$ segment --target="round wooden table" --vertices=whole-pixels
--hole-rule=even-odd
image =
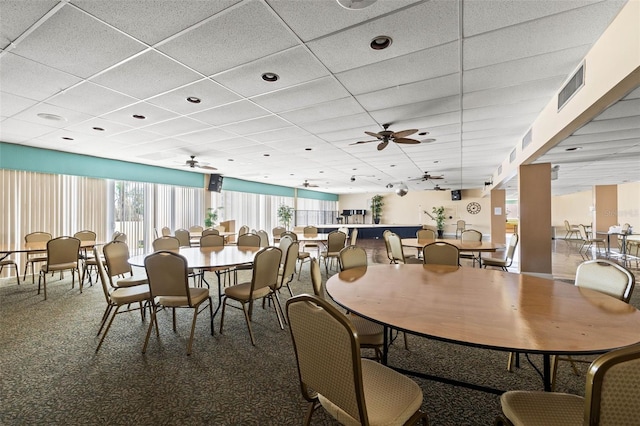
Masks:
[[[401,242],[403,246],[416,248],[420,250],[426,245],[436,242],[445,242],[456,246],[460,252],[478,252],[478,259],[479,267],[482,267],[482,261],[481,252],[494,252],[500,249],[504,249],[506,245],[487,241],[464,241],[466,242],[456,239],[434,239],[403,238]]]
[[[514,352],[540,353],[544,355],[544,390],[550,390],[550,367],[549,356],[555,354],[597,354],[640,342],[640,312],[630,305],[605,294],[549,279],[494,270],[436,265],[397,265],[391,264],[349,269],[329,278],[326,284],[327,292],[335,302],[347,309],[386,326],[430,338],[471,346]]]

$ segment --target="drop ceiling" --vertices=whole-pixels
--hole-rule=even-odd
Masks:
[[[473,0],[379,0],[365,9],[347,10],[333,0],[99,1],[1,0],[0,7],[0,141],[171,168],[184,168],[190,154],[229,177],[295,187],[307,180],[316,190],[334,193],[385,192],[387,184],[404,182],[414,191],[432,189],[435,182],[418,179],[426,172],[445,177],[436,183],[450,189],[482,188],[610,23],[626,1],[552,0],[521,1]],[[640,181],[640,90],[635,90],[537,160],[559,165],[559,178],[551,184],[555,194],[583,191],[593,185]],[[409,138],[436,140],[413,145],[390,144],[383,152],[376,149],[377,143],[352,144],[372,138],[363,132],[379,132],[386,122],[393,131],[417,129]],[[380,35],[393,39],[387,50],[372,50],[369,43]],[[260,77],[265,73],[278,74],[279,80],[269,83]],[[200,103],[187,102],[187,97],[199,97]],[[58,121],[37,114],[60,116]],[[565,151],[577,145],[581,150]]]

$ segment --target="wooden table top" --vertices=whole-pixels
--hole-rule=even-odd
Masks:
[[[187,263],[190,268],[198,268],[234,266],[253,262],[255,255],[261,248],[229,245],[222,247],[189,247],[180,248],[178,252],[187,259]],[[144,267],[144,259],[150,254],[131,256],[128,262],[134,266]]]
[[[528,275],[523,275],[495,270],[434,265],[393,264],[351,269],[332,276],[326,283],[327,293],[340,305],[371,320],[413,333],[436,339],[491,349],[548,354],[595,354],[640,342],[640,312],[630,305],[605,294],[585,289],[566,283]]]
[[[401,241],[403,246],[412,247],[421,249],[426,245],[435,242],[446,242],[456,246],[461,251],[491,252],[495,252],[499,249],[505,248],[505,245],[486,241],[474,242],[463,242],[457,239],[429,239],[407,238],[403,238]]]

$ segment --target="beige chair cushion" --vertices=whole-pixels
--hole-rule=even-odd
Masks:
[[[501,266],[506,266],[506,261],[502,259],[490,258],[486,257],[488,258],[482,258],[483,264],[485,265],[494,266],[498,266],[503,267]]]
[[[246,282],[229,287],[225,288],[224,291],[226,296],[236,300],[243,301],[249,300],[249,298],[251,287],[251,282]],[[258,299],[267,296],[271,291],[270,287],[263,287],[254,291],[253,295],[254,299]]]
[[[362,367],[363,385],[369,420],[371,425],[403,425],[421,407],[423,396],[421,389],[413,380],[379,363],[366,359],[362,359]],[[317,395],[324,408],[341,423],[345,425],[360,425],[359,421],[353,418],[321,395]]]
[[[159,296],[157,299],[159,304],[170,307],[175,307],[188,306],[187,297],[185,296]],[[189,290],[191,298],[192,305],[197,305],[201,303],[209,297],[209,292],[207,288],[194,288],[190,287]]]
[[[516,426],[522,425],[531,426],[582,426],[584,413],[584,398],[576,395],[560,393],[546,392],[516,391],[510,391],[501,395],[500,399],[504,415]]]
[[[384,344],[384,326],[359,316],[349,314],[348,317],[358,332],[358,339],[361,345],[380,346]]]
[[[134,275],[132,276],[126,276],[128,277],[118,279],[116,283],[116,287],[130,287],[144,284],[148,284],[148,280],[147,276],[142,274],[140,275]]]
[[[150,298],[149,289],[148,285],[137,285],[139,286],[132,287],[120,288],[116,289],[110,293],[110,297],[114,303],[120,306],[126,304],[133,303],[148,299]]]

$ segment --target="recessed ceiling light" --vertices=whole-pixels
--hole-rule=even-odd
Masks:
[[[142,115],[135,114],[131,117],[138,119],[146,119],[146,117]]]
[[[271,155],[269,154],[263,154],[263,156],[268,157]]]
[[[337,0],[338,3],[343,7],[347,9],[362,9],[370,6],[378,0]]]
[[[426,131],[425,131],[423,132],[418,133],[418,135],[422,136],[427,135],[430,133]]]
[[[99,127],[92,127],[93,130],[99,131],[103,131],[106,129]]]
[[[395,165],[393,164],[391,165],[389,166],[391,167],[395,167]]]
[[[63,140],[67,140],[71,141],[75,139],[74,138],[68,137],[62,137]]]
[[[227,161],[233,162],[235,160],[233,159],[228,159]]]
[[[201,99],[196,97],[190,96],[191,97],[187,97],[186,100],[191,103],[198,104],[201,102]]]
[[[305,151],[312,151],[312,148],[305,148]]]
[[[321,172],[321,174],[325,172],[323,171],[319,171],[320,174]]]
[[[391,45],[392,43],[392,39],[388,36],[377,36],[371,41],[370,46],[373,50],[381,50],[385,49]]]
[[[439,160],[434,160],[433,164],[434,163],[435,164],[439,163]]]
[[[267,73],[263,73],[262,76],[261,76],[264,81],[270,82],[274,82],[278,80],[279,78],[279,76],[277,74],[268,72]]]
[[[582,147],[573,147],[569,148],[566,148],[565,151],[576,151],[582,149]]]
[[[57,121],[66,121],[66,118],[63,117],[55,114],[45,113],[39,113],[36,115],[40,118],[48,120]]]

